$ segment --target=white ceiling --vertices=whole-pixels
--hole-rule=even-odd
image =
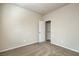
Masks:
[[[16,5],[20,6],[21,7],[25,8],[38,13],[43,15],[47,13],[55,10],[63,6],[67,5],[67,3],[17,3]]]

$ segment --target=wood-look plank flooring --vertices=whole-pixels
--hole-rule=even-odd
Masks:
[[[69,50],[55,45],[51,44],[48,42],[44,42],[42,43],[38,43],[26,46],[25,46],[11,50],[4,52],[0,53],[0,56],[79,56],[79,53],[75,52]]]

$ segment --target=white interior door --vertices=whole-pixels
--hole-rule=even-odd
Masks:
[[[41,42],[45,41],[45,22],[43,21],[39,21],[39,42]]]

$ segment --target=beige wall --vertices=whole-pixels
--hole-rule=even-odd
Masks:
[[[79,52],[79,4],[70,4],[68,5],[63,7],[55,11],[48,14],[43,17],[44,20],[51,20],[52,21],[51,24],[52,22],[51,27],[51,32],[52,30],[51,35],[51,43],[54,44],[67,48],[75,51]]]
[[[3,51],[11,49],[18,47],[20,47],[26,45],[27,45],[38,42],[38,27],[39,21],[41,17],[42,16],[38,14],[33,12],[26,9],[21,8],[14,5],[6,4],[4,5],[3,6],[2,21],[2,25],[3,29],[2,27],[3,31],[3,41],[1,41],[0,42],[2,42],[2,45],[0,47],[0,51]]]

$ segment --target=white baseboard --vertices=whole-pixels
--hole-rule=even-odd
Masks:
[[[22,45],[10,48],[6,49],[0,51],[0,53],[7,51],[18,48],[29,45],[36,43],[38,42],[34,42],[32,43],[25,45],[27,44],[23,45]]]
[[[79,53],[79,51],[74,49],[72,49],[68,47],[64,47],[64,46],[53,43],[50,43],[64,48],[65,48],[75,52]],[[28,46],[26,45],[23,45],[19,46],[6,49],[0,51],[0,53],[3,52],[14,49],[24,46]],[[35,44],[33,43],[37,43],[39,42],[34,42],[30,44],[27,45]]]
[[[67,47],[54,43],[50,43],[61,47],[62,47],[75,52],[79,53],[79,50],[77,50]]]

